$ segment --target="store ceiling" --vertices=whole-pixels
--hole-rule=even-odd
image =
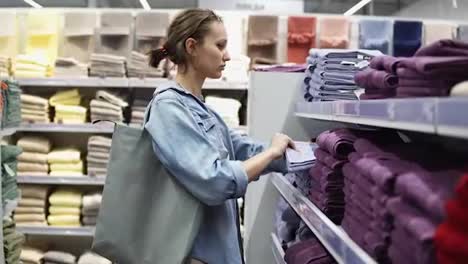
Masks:
[[[91,6],[100,7],[123,8],[141,8],[140,0],[33,0],[44,7],[87,7]],[[197,0],[147,0],[151,7],[156,8],[174,8],[195,7],[199,4]],[[0,7],[31,7],[22,0],[0,0]]]

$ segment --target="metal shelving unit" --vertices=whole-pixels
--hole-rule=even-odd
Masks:
[[[65,176],[61,177],[55,176],[17,176],[18,183],[23,184],[32,184],[53,185],[68,185],[91,186],[103,186],[105,183],[105,178],[98,177],[92,177],[85,175],[81,176],[73,176],[75,177]]]
[[[312,231],[338,263],[343,264],[351,263],[356,264],[376,264],[376,262],[362,249],[340,228],[336,225],[326,216],[310,201],[288,182],[284,176],[279,175],[275,175],[272,179],[273,184],[280,193]]]
[[[273,233],[271,234],[272,242],[272,250],[273,254],[276,264],[286,264],[284,257],[285,253],[277,236]]]
[[[296,116],[314,119],[358,124],[363,125],[396,129],[413,131],[454,137],[468,139],[468,119],[456,113],[465,112],[468,110],[468,98],[408,98],[406,99],[393,99],[353,101],[315,102],[311,103],[303,102],[297,103],[296,108]]]
[[[15,130],[18,132],[41,132],[48,133],[52,132],[69,133],[101,133],[112,134],[114,130],[114,127],[112,123],[103,125],[101,124],[58,124],[50,123],[48,124],[23,124]]]
[[[47,236],[59,236],[82,237],[93,237],[94,235],[95,227],[61,227],[43,226],[39,227],[35,226],[17,226],[17,230],[22,233],[26,235]]]

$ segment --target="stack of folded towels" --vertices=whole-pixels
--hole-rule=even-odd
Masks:
[[[347,156],[353,149],[353,144],[356,139],[356,135],[351,130],[345,129],[337,129],[323,132],[317,138],[317,144],[319,148],[315,149],[314,153],[317,160],[316,164],[310,169],[309,174],[312,183],[309,195],[310,200],[330,218],[335,223],[340,224],[344,215],[345,201],[344,197],[345,195],[343,190],[344,186],[344,179],[342,171],[343,166],[347,161]]]
[[[49,200],[50,205],[49,210],[49,216],[46,218],[50,226],[81,226],[80,221],[80,216],[82,200],[82,195],[79,191],[67,188],[59,188],[54,192],[50,195]]]
[[[44,98],[37,96],[25,94],[21,94],[21,113],[22,121],[26,123],[50,123],[49,114],[49,107],[48,100]]]
[[[130,125],[135,126],[142,126],[144,122],[144,117],[147,105],[149,104],[149,101],[142,99],[135,99],[131,108],[132,111],[131,116],[131,120]]]
[[[214,109],[221,117],[227,125],[228,127],[235,128],[240,125],[239,116],[239,110],[242,104],[237,100],[228,98],[224,98],[212,96],[207,96],[205,101],[207,105]]]
[[[82,202],[82,206],[83,206],[81,211],[82,217],[82,222],[84,226],[95,226],[96,224],[97,218],[101,204],[102,197],[102,193],[91,193],[93,194],[88,194],[83,196]]]
[[[81,158],[81,152],[76,149],[56,149],[47,154],[47,160],[50,166],[50,176],[84,176],[83,169],[83,162]]]
[[[51,149],[51,143],[49,139],[43,137],[31,136],[26,136],[21,138],[17,141],[17,145],[23,149],[23,153],[18,156],[18,175],[37,176],[44,176],[48,175],[49,167],[47,161],[47,155]]]
[[[466,212],[468,212],[468,173],[461,178],[457,184],[454,197],[446,202],[445,207],[447,217],[445,221],[437,228],[435,236],[435,244],[438,263],[447,263],[460,264],[465,263],[468,256],[468,216]]]
[[[55,63],[55,69],[54,76],[57,77],[87,77],[88,75],[88,68],[87,64],[81,63],[75,59],[73,58],[62,58],[58,57]]]
[[[90,72],[90,76],[105,77],[126,77],[126,58],[119,56],[107,54],[98,54],[94,53],[91,55]]]
[[[3,244],[4,256],[5,264],[15,264],[20,263],[20,258],[22,246],[25,240],[24,235],[16,231],[15,226],[15,222],[10,219],[3,219]]]
[[[9,215],[12,209],[5,205],[13,201],[15,201],[19,198],[19,194],[17,184],[17,163],[18,165],[17,157],[21,154],[22,150],[20,147],[9,145],[1,145],[1,162],[2,166],[1,171],[2,175],[1,180],[2,185],[1,187],[2,193],[1,197],[3,206],[3,210],[4,215]]]
[[[15,62],[13,70],[15,77],[20,78],[33,78],[48,77],[52,76],[52,68],[49,64],[49,62],[47,58],[43,56],[39,56],[22,54],[16,56]]]
[[[87,108],[80,106],[81,96],[76,88],[72,90],[60,91],[53,95],[49,100],[49,104],[55,108],[54,123],[75,124],[81,124],[86,122],[86,116]]]
[[[298,242],[288,248],[285,252],[284,260],[288,264],[330,264],[337,263],[331,255],[330,255],[317,238],[310,238],[310,239],[303,241]]]
[[[127,107],[129,104],[122,99],[115,95],[105,91],[98,91],[96,94],[96,99],[93,99],[90,104],[91,112],[91,121],[100,120],[105,120],[117,122],[123,122],[123,108]]]
[[[22,225],[31,226],[47,226],[46,217],[46,199],[48,191],[47,186],[33,185],[20,185],[21,193],[21,198],[19,202],[17,207],[14,212],[14,220],[18,226]]]
[[[42,259],[45,264],[75,264],[76,262],[76,257],[72,254],[60,251],[47,251],[44,255]]]
[[[44,252],[40,250],[33,248],[27,247],[23,247],[21,252],[20,259],[21,260],[23,264],[39,264],[43,263],[41,261],[44,256]]]
[[[90,252],[84,252],[80,257],[77,263],[78,264],[112,264],[112,262],[94,253]]]
[[[88,150],[87,161],[87,171],[89,176],[98,177],[105,177],[107,174],[107,165],[110,158],[110,154],[112,139],[107,137],[99,136],[91,136],[88,141],[88,147],[87,145]]]
[[[368,66],[368,62],[371,58],[383,54],[379,51],[373,50],[331,50],[311,49],[307,61],[309,65],[306,71],[306,76],[304,80],[304,99],[307,101],[322,101],[345,100],[358,100],[356,92],[359,88],[354,81],[355,75],[361,70]]]
[[[0,78],[8,77],[10,74],[10,60],[9,58],[4,56],[0,56]]]
[[[132,51],[129,63],[127,67],[128,73],[128,77],[149,78],[159,78],[164,76],[164,66],[161,62],[159,66],[160,67],[156,68],[149,66],[149,58],[147,55],[140,53],[136,51]]]

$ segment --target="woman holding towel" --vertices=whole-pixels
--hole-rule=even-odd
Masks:
[[[189,192],[205,204],[205,219],[200,228],[189,257],[189,263],[228,264],[242,264],[243,260],[236,199],[245,195],[248,183],[257,180],[260,175],[272,171],[285,172],[286,168],[284,157],[285,149],[295,146],[290,138],[282,134],[275,134],[269,147],[258,143],[229,129],[218,114],[207,106],[202,95],[202,87],[206,78],[220,78],[226,64],[230,57],[226,49],[228,39],[222,19],[211,10],[197,9],[191,9],[181,12],[172,22],[168,30],[167,40],[163,47],[152,52],[150,64],[156,68],[163,59],[167,58],[177,65],[177,74],[174,81],[169,81],[157,88],[149,112],[149,118],[144,128],[152,135],[154,151],[163,164]]]

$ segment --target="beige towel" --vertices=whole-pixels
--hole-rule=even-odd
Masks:
[[[41,221],[30,221],[20,222],[16,222],[16,225],[19,226],[48,226],[47,221],[45,220]]]
[[[248,30],[248,45],[247,54],[251,59],[253,64],[274,64],[277,60],[277,50],[278,28],[278,16],[266,16],[260,15],[258,16],[250,16],[248,22],[249,25]]]
[[[116,111],[104,108],[93,107],[92,109],[91,107],[91,114],[94,115],[102,115],[115,117],[119,118],[123,118],[123,113],[120,109],[120,111]]]
[[[127,107],[128,105],[128,103],[121,98],[111,93],[101,90],[96,93],[96,98],[99,99],[106,101],[117,106],[123,107]]]
[[[47,171],[41,172],[24,171],[18,171],[17,175],[20,176],[48,176],[48,172]]]
[[[49,139],[42,137],[28,136],[26,136],[17,141],[17,145],[23,148],[23,151],[28,152],[49,153],[51,148],[51,143]]]
[[[49,213],[52,215],[80,215],[80,208],[76,207],[72,207],[54,206],[50,206],[49,209]]]
[[[95,107],[99,108],[103,108],[106,109],[106,108],[117,111],[121,111],[122,109],[122,107],[112,104],[106,101],[99,100],[93,99],[90,103],[91,108]]]
[[[45,210],[46,209],[37,207],[38,208],[32,207],[17,207],[14,212],[19,215],[20,214],[45,214]]]
[[[42,106],[44,107],[48,106],[48,100],[44,98],[37,96],[30,95],[26,94],[21,94],[21,102],[26,104]]]
[[[32,110],[38,112],[36,111],[45,112],[49,113],[49,106],[47,105],[34,105],[23,103],[21,105],[21,110]]]
[[[25,198],[35,198],[43,200],[45,200],[47,195],[48,188],[47,186],[35,185],[21,185],[20,188],[21,192],[21,196]]]
[[[32,116],[43,117],[49,117],[48,110],[46,111],[34,109],[31,109],[21,108],[21,114],[24,115]]]
[[[36,264],[40,264],[42,259],[44,255],[44,252],[37,249],[27,247],[23,247],[21,252],[20,259],[20,260],[24,262],[28,262]]]
[[[20,161],[19,163],[18,161],[18,171],[24,172],[24,171],[43,172],[48,172],[49,168],[48,164],[35,163],[25,162]]]
[[[37,207],[44,208],[45,208],[46,201],[41,199],[31,198],[22,198],[18,203],[18,207],[32,207],[39,208]]]
[[[81,160],[81,154],[79,150],[73,149],[56,149],[49,153],[48,154],[48,162],[51,163],[73,163],[80,162]]]
[[[32,122],[35,123],[35,122],[40,123],[50,123],[50,120],[48,116],[42,116],[27,114],[23,114],[21,115],[22,121]]]
[[[17,157],[18,161],[28,162],[33,163],[42,163],[47,164],[47,154],[31,152],[24,152]]]
[[[429,45],[441,39],[453,39],[455,34],[455,26],[454,24],[444,23],[431,23],[429,22],[424,24],[424,31],[425,45]]]
[[[46,216],[44,215],[46,214],[15,214],[14,216],[14,220],[17,222],[27,222],[32,221],[30,222],[40,221],[44,221]]]
[[[326,17],[321,19],[320,20],[320,34],[319,36],[320,48],[340,48],[344,49],[348,47],[349,43],[350,31],[350,23],[347,18],[341,17]]]

